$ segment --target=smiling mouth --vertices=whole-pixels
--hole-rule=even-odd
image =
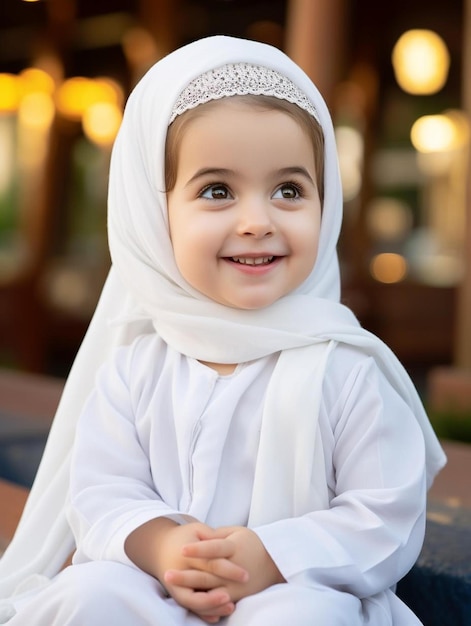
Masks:
[[[273,256],[266,256],[262,257],[229,257],[230,261],[243,265],[247,265],[254,266],[267,265],[273,262],[277,257]]]

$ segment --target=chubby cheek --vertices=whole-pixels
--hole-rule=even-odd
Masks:
[[[215,257],[214,245],[212,245],[211,240],[197,235],[193,227],[189,224],[187,229],[181,229],[175,230],[171,239],[174,254],[175,262],[180,273],[185,281],[194,288],[201,291],[202,284],[208,280],[214,269]]]
[[[295,242],[298,252],[298,257],[306,272],[307,277],[314,267],[318,255],[319,241],[320,224],[318,220],[313,220],[313,222],[306,224],[305,228],[298,231],[298,235]]]
[[[317,245],[313,245],[311,241],[311,245],[306,249],[303,262],[300,269],[299,274],[300,279],[298,284],[301,284],[307,279],[314,269],[317,258]]]
[[[188,281],[188,274],[191,273],[192,265],[192,261],[195,257],[195,250],[190,246],[186,245],[185,239],[177,235],[172,238],[171,239],[176,265],[183,277]]]

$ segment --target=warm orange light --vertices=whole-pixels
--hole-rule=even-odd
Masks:
[[[55,89],[55,83],[52,77],[46,72],[38,68],[30,67],[20,72],[19,76],[23,93],[41,92],[52,95]]]
[[[420,117],[413,125],[411,131],[411,141],[414,147],[420,152],[426,153],[431,152],[441,152],[449,150],[452,146],[454,142],[455,128],[452,121],[443,115],[428,115]]]
[[[372,200],[369,204],[366,218],[367,226],[374,238],[387,241],[393,241],[405,238],[412,227],[412,213],[410,207],[404,202],[392,197],[379,197]]]
[[[115,80],[109,77],[105,76],[99,76],[93,81],[105,87],[106,91],[109,96],[109,100],[105,101],[118,105],[122,109],[124,102],[124,92],[122,86]]]
[[[56,100],[57,107],[61,114],[70,119],[77,120],[81,120],[86,110],[91,106],[100,102],[105,102],[117,104],[118,96],[113,86],[107,81],[94,80],[82,77],[75,77],[66,80],[58,89]]]
[[[21,99],[21,83],[16,75],[5,73],[0,73],[0,112],[13,112],[17,110]]]
[[[465,114],[460,111],[455,110],[438,115],[429,115],[418,118],[413,125],[411,129],[411,142],[418,152],[424,153],[441,152],[445,152],[465,146],[469,139],[469,123]]]
[[[421,29],[414,29],[406,32],[399,38],[393,50],[392,57],[393,67],[396,79],[400,87],[406,92],[417,95],[423,95],[436,93],[443,87],[447,79],[450,62],[449,52],[442,38],[433,31]]]
[[[380,282],[388,284],[396,283],[402,281],[405,277],[407,273],[407,263],[404,257],[401,255],[393,253],[382,253],[375,256],[372,260],[370,266],[370,272],[374,279]]]
[[[51,124],[54,117],[55,110],[52,98],[49,94],[40,92],[27,94],[22,100],[19,109],[19,117],[20,121],[25,127],[43,130],[47,130]]]
[[[159,57],[159,52],[155,41],[152,35],[145,28],[139,27],[135,27],[128,30],[123,37],[123,46],[126,57],[130,60],[131,64],[140,67],[150,67]]]
[[[122,115],[121,109],[116,104],[105,102],[95,104],[88,108],[83,117],[83,127],[85,135],[94,143],[100,146],[109,146],[113,143],[121,123]]]

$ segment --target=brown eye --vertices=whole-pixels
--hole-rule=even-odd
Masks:
[[[292,184],[284,184],[278,188],[274,195],[274,198],[278,198],[287,199],[291,200],[296,199],[300,196],[300,191],[296,185]]]
[[[229,198],[230,196],[229,192],[226,186],[221,184],[214,184],[216,185],[211,185],[205,188],[201,194],[202,199],[203,198],[217,200],[224,200]]]

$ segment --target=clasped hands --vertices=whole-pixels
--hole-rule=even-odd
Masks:
[[[215,623],[232,613],[238,600],[263,590],[274,584],[285,582],[279,571],[257,535],[248,528],[236,526],[213,529],[205,524],[194,521],[184,525],[173,524],[167,528],[159,547],[157,577],[165,587],[168,593],[182,606],[193,612],[208,623]]]

